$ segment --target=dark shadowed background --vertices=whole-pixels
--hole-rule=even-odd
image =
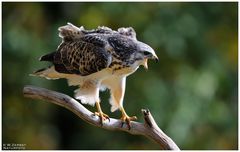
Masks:
[[[138,117],[138,121],[143,122],[141,108],[149,108],[159,126],[174,140],[181,149],[238,149],[238,143],[238,51],[238,2],[232,3],[116,3],[111,2],[107,3],[55,3],[51,2],[39,3],[12,3],[2,2],[2,66],[2,88],[3,92],[2,97],[2,140],[3,144],[13,143],[25,144],[26,149],[140,149],[159,149],[158,145],[142,136],[134,136],[124,132],[116,132],[104,130],[90,125],[85,122],[72,113],[58,106],[43,101],[24,98],[22,92],[23,86],[29,84],[55,90],[73,96],[74,87],[68,87],[66,80],[59,80],[51,81],[41,78],[28,76],[34,71],[51,64],[39,62],[38,58],[42,55],[55,50],[61,41],[58,35],[58,27],[70,22],[78,26],[83,26],[88,30],[102,25],[107,26],[115,30],[120,27],[133,27],[137,33],[137,38],[153,47],[160,59],[160,63],[149,62],[149,70],[147,71],[142,68],[127,78],[127,85],[124,103],[127,113]],[[120,112],[111,113],[108,101],[109,96],[107,92],[101,94],[103,111],[112,117],[120,118]],[[96,109],[89,106],[85,106],[92,111]]]

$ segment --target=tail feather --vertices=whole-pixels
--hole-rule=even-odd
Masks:
[[[44,68],[36,71],[29,75],[32,76],[36,76],[43,77],[47,79],[58,79],[64,77],[54,69],[54,66],[49,66],[51,67]]]
[[[52,62],[54,60],[54,56],[55,52],[54,52],[47,54],[40,57],[39,60],[42,61],[48,61]]]

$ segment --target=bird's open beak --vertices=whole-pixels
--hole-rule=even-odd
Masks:
[[[145,58],[143,62],[143,65],[145,69],[148,69],[148,60],[149,58]],[[155,55],[156,56],[151,56],[153,57],[149,59],[152,59],[156,61],[154,62],[158,62],[159,60],[157,56]]]
[[[145,69],[148,69],[148,65],[147,61],[148,63],[148,58],[145,58],[143,62],[143,65]]]

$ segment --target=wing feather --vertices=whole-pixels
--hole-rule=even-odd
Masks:
[[[110,65],[111,61],[111,57],[110,53],[107,52],[104,47],[100,47],[98,44],[92,43],[89,41],[77,40],[79,41],[73,41],[63,42],[56,53],[55,52],[53,64],[55,65],[57,71],[61,73],[78,74],[84,76],[89,75],[96,72],[108,67]]]
[[[83,26],[82,26],[79,28],[70,23],[69,23],[66,25],[58,28],[59,32],[59,38],[60,36],[63,40],[64,41],[70,41],[77,40],[85,35],[83,32],[84,30]]]

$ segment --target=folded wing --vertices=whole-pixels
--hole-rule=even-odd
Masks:
[[[45,55],[40,58],[41,61],[49,61],[53,63],[57,72],[62,73],[73,74],[77,74],[82,76],[86,76],[99,71],[109,66],[112,60],[111,54],[104,48],[107,43],[104,39],[95,34],[89,34],[82,28],[84,27],[79,28],[71,24],[67,25],[59,28],[60,33],[59,34],[63,41],[59,46],[56,52],[53,52],[49,54]]]

